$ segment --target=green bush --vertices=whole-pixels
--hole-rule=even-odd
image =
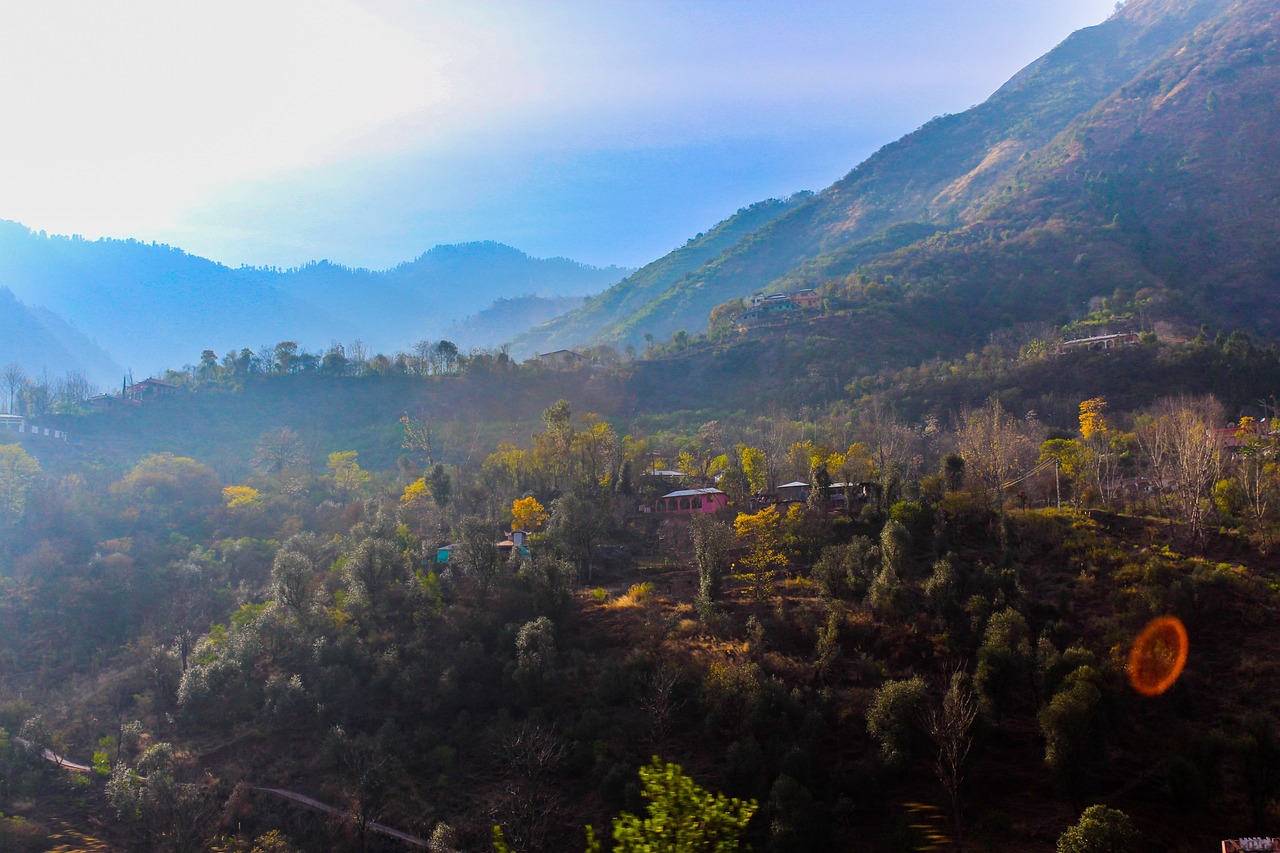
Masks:
[[[1139,838],[1139,834],[1129,818],[1124,812],[1095,804],[1085,810],[1076,824],[1066,830],[1059,838],[1057,844],[1057,853],[1127,853],[1133,849]]]
[[[915,676],[907,680],[887,681],[877,692],[866,712],[868,732],[879,744],[882,757],[889,764],[901,764],[908,758],[920,736],[917,722],[925,706],[927,695],[926,685],[921,677]]]

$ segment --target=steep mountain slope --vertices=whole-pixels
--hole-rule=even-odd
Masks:
[[[47,375],[52,382],[73,371],[81,373],[92,382],[107,388],[120,381],[120,368],[94,343],[51,311],[27,306],[20,302],[8,288],[0,287],[0,366],[19,363],[32,378]]]
[[[606,331],[683,284],[688,275],[734,249],[745,237],[801,205],[811,194],[799,193],[788,199],[763,201],[742,209],[707,232],[692,238],[683,246],[637,271],[577,309],[514,338],[511,343],[513,354],[522,357],[577,345],[598,338],[617,342],[618,334],[609,335]]]
[[[450,324],[485,308],[499,298],[528,294],[584,296],[601,290],[630,271],[618,268],[597,269],[562,258],[536,259],[496,242],[437,247],[413,261],[379,273],[321,262],[293,270],[242,267],[236,270],[167,246],[115,240],[87,240],[32,233],[17,223],[0,222],[0,283],[29,305],[41,305],[64,317],[100,342],[116,361],[142,374],[195,361],[206,347],[219,352],[293,339],[314,350],[359,337],[378,350],[407,349],[420,339],[441,336]]]
[[[913,244],[932,247],[946,242],[937,232],[968,228],[987,217],[994,206],[1024,190],[1032,175],[1052,171],[1053,158],[1064,158],[1063,133],[1179,49],[1207,22],[1243,13],[1228,0],[1132,0],[1104,24],[1079,31],[1010,80],[985,103],[957,115],[942,116],[884,148],[825,191],[744,236],[732,248],[687,274],[642,307],[619,313],[595,335],[604,341],[636,343],[645,333],[663,337],[680,328],[701,329],[710,310],[719,302],[773,286],[816,284]]]
[[[966,226],[870,264],[870,273],[904,278],[922,289],[946,290],[973,309],[989,308],[1017,321],[1077,309],[1088,296],[1141,289],[1189,322],[1239,326],[1272,336],[1280,326],[1280,82],[1280,12],[1272,0],[1244,0],[1196,29],[1182,42],[1076,120],[987,191],[969,196]],[[1145,19],[1170,5],[1133,1],[1121,12]]]

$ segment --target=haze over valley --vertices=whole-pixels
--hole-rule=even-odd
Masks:
[[[0,144],[0,474],[0,851],[337,851],[1043,851],[1280,851],[1280,238],[1280,0],[777,4],[765,2],[444,3],[82,4],[56,2],[0,11],[15,131]],[[38,134],[35,106],[65,106]]]

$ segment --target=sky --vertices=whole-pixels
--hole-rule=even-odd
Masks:
[[[657,258],[749,203],[802,190],[822,190],[880,147],[937,115],[965,110],[1076,29],[1103,22],[1115,0],[862,0],[787,2],[768,0],[465,0],[42,0],[0,4],[0,217],[53,233],[164,242],[225,263],[289,267],[320,259],[379,269],[412,259],[436,244],[495,239],[540,257],[562,256],[597,265],[638,266]]]

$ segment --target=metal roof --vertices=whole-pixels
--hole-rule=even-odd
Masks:
[[[693,496],[701,496],[719,494],[726,494],[720,490],[712,488],[704,488],[702,489],[695,489],[677,490],[661,496],[663,498]]]

